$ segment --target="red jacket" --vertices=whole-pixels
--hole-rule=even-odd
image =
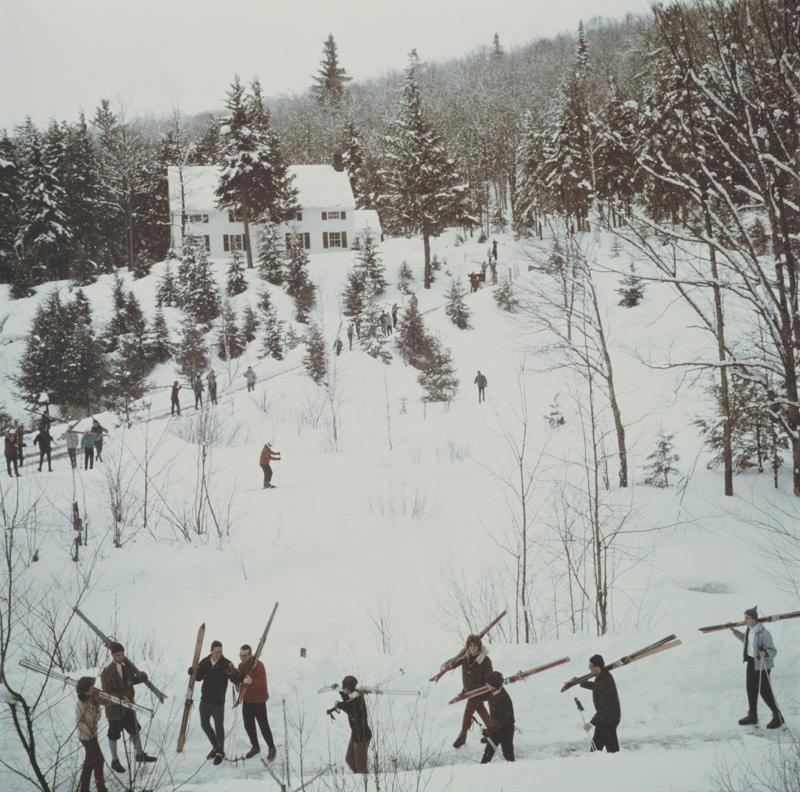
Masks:
[[[248,670],[251,661],[247,660],[239,664],[238,669],[239,673],[242,677],[250,675],[253,684],[247,685],[242,684],[242,689],[243,693],[242,698],[243,703],[252,704],[259,704],[266,703],[269,697],[268,693],[266,672],[264,664],[259,660],[252,670]]]
[[[280,453],[272,450],[269,446],[265,445],[261,452],[259,464],[264,465],[269,464],[270,461],[275,460],[280,460]]]

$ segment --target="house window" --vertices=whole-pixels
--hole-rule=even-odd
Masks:
[[[188,239],[190,243],[193,247],[198,247],[202,246],[206,252],[210,252],[210,235],[189,235]]]
[[[310,242],[310,233],[306,232],[293,234],[291,233],[285,233],[285,243],[287,248],[291,245],[294,238],[301,237],[303,246],[307,251],[311,247]]]
[[[228,218],[230,223],[237,223],[243,221],[243,217],[241,208],[234,209],[228,209]]]
[[[302,210],[298,209],[295,213],[295,220],[299,222],[300,221],[302,221],[303,217],[303,215]]]
[[[226,252],[246,250],[244,235],[238,234],[224,234],[223,239],[224,251]]]
[[[209,218],[208,214],[201,214],[188,214],[187,218],[187,222],[191,224],[207,223],[209,222]]]
[[[322,211],[322,220],[342,220],[346,219],[346,211]]]
[[[347,248],[347,236],[346,232],[323,232],[323,248]]]

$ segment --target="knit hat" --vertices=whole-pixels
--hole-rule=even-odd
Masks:
[[[109,643],[108,648],[110,653],[113,654],[124,652],[124,647],[118,642],[113,641]]]
[[[599,654],[594,654],[589,660],[590,666],[601,668],[601,669],[605,668],[605,663],[603,657]]]
[[[504,680],[502,673],[496,670],[492,670],[494,671],[488,673],[485,678],[486,684],[490,685],[493,688],[498,689],[502,687]]]
[[[758,618],[757,605],[751,608],[744,611],[744,615],[747,617],[750,617],[757,620]]]
[[[355,676],[349,675],[343,678],[341,686],[343,689],[347,689],[353,691],[356,689],[358,682]]]

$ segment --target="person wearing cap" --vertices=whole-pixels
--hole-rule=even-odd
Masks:
[[[758,619],[757,606],[744,611],[746,629],[745,634],[731,627],[732,632],[743,644],[743,660],[746,664],[746,690],[748,702],[748,714],[738,721],[739,725],[754,725],[758,724],[757,708],[759,691],[762,698],[771,711],[773,717],[767,725],[769,729],[779,728],[785,721],[775,701],[770,682],[770,673],[774,666],[774,659],[777,653],[770,633]]]
[[[351,736],[345,758],[346,763],[354,774],[366,774],[369,743],[372,737],[372,733],[369,725],[366,704],[363,696],[357,689],[357,679],[351,675],[343,677],[340,694],[342,701],[336,703],[334,710],[346,712],[351,730]]]
[[[105,760],[97,739],[99,722],[101,714],[94,677],[81,677],[76,684],[77,698],[75,711],[77,733],[85,752],[84,760],[81,771],[79,792],[90,792],[90,780],[93,773],[97,792],[107,792],[104,775],[104,768]]]
[[[171,416],[176,413],[179,417],[181,413],[179,395],[180,387],[179,383],[176,379],[173,383],[171,390]]]
[[[595,709],[595,714],[589,723],[585,724],[584,729],[589,732],[594,725],[594,732],[591,751],[602,751],[604,747],[608,753],[619,752],[619,745],[616,730],[621,720],[621,709],[615,682],[610,672],[606,669],[603,657],[596,653],[589,660],[589,670],[595,676],[594,680],[582,682],[581,687],[592,691],[593,702]]]
[[[201,726],[212,747],[206,759],[212,759],[215,765],[221,764],[224,758],[224,740],[225,736],[224,723],[225,699],[228,683],[238,683],[242,681],[232,663],[223,654],[222,642],[215,640],[211,644],[210,654],[201,660],[197,669],[196,680],[202,683],[199,710]],[[194,667],[189,667],[187,674],[191,675]],[[215,727],[210,726],[213,718]]]
[[[266,669],[262,661],[258,660],[253,664],[252,648],[249,644],[241,645],[239,656],[238,677],[242,681],[237,685],[242,695],[242,717],[245,730],[251,742],[251,747],[244,757],[248,759],[260,753],[260,748],[256,726],[258,726],[268,747],[267,761],[275,760],[276,750],[268,719],[266,703],[269,697]]]
[[[111,768],[118,773],[125,773],[125,768],[118,758],[118,741],[124,730],[131,736],[135,750],[135,762],[140,763],[156,762],[156,758],[149,755],[144,751],[139,736],[141,729],[134,710],[115,704],[107,703],[105,707],[108,721],[108,736],[112,759]],[[135,673],[125,655],[124,647],[116,641],[108,644],[113,660],[101,673],[102,691],[131,702],[135,696],[134,686],[147,680],[147,674],[143,672]]]
[[[486,682],[487,675],[494,670],[487,651],[483,646],[481,638],[476,635],[469,635],[466,641],[464,654],[453,667],[462,666],[462,692],[467,692],[483,686]],[[461,731],[454,742],[453,747],[458,748],[462,747],[466,741],[467,732],[472,722],[473,715],[477,712],[487,728],[492,729],[492,720],[483,700],[479,697],[467,700],[462,721]]]
[[[280,452],[273,450],[271,442],[267,442],[264,446],[261,452],[259,462],[263,472],[263,488],[275,488],[271,483],[273,472],[269,462],[274,461],[280,461],[281,457]]]
[[[515,761],[513,741],[515,721],[513,705],[511,698],[503,686],[503,675],[497,671],[492,671],[486,675],[486,685],[492,689],[485,698],[488,702],[492,725],[483,730],[484,740],[486,747],[480,764],[490,763],[496,751],[496,746],[500,746],[504,758],[508,761]]]

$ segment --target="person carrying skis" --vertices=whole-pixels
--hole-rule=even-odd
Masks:
[[[52,436],[46,428],[38,432],[33,441],[34,445],[38,445],[39,449],[39,459],[38,472],[42,472],[42,466],[45,456],[47,459],[48,467],[48,471],[52,473],[51,456],[51,451],[53,440]]]
[[[96,441],[96,436],[93,431],[83,432],[80,444],[84,451],[84,470],[93,469],[94,457],[94,452]]]
[[[478,688],[486,684],[487,675],[493,671],[491,660],[483,646],[481,638],[476,635],[470,635],[466,640],[465,651],[462,657],[452,667],[462,666],[462,691],[467,692]],[[460,748],[465,744],[467,733],[472,721],[473,716],[477,711],[487,728],[491,729],[493,724],[491,717],[481,697],[467,699],[462,722],[461,730],[453,744],[453,748]]]
[[[347,336],[349,343],[349,351],[352,351],[354,332],[354,326],[352,320],[347,327]]]
[[[95,436],[95,446],[96,458],[98,462],[102,462],[103,435],[107,433],[105,429],[94,417],[91,429]]]
[[[589,732],[594,725],[594,734],[592,740],[591,751],[602,751],[604,747],[608,753],[619,752],[619,745],[616,731],[621,719],[621,710],[615,682],[610,672],[606,670],[603,656],[596,654],[589,659],[589,671],[595,676],[594,680],[582,682],[581,687],[592,691],[592,695],[595,713],[591,721],[584,725],[584,729]]]
[[[155,757],[150,756],[144,751],[139,736],[141,728],[137,720],[135,711],[123,706],[109,703],[105,705],[108,728],[108,736],[112,759],[111,768],[118,773],[125,773],[126,769],[118,759],[118,741],[124,730],[131,736],[135,750],[135,762],[140,763],[148,763],[157,761]],[[134,686],[146,680],[148,675],[143,672],[135,673],[125,655],[124,648],[120,643],[111,641],[108,646],[113,661],[101,672],[101,683],[103,691],[115,696],[133,702],[135,695]],[[93,435],[89,433],[83,437]]]
[[[362,694],[356,690],[358,683],[356,677],[349,675],[343,678],[340,693],[342,701],[338,702],[327,713],[332,716],[333,712],[344,711],[347,716],[351,731],[351,735],[348,745],[345,758],[346,763],[354,774],[366,774],[369,743],[372,737],[372,733],[369,724],[366,703]]]
[[[476,384],[478,388],[478,399],[479,403],[485,400],[485,390],[487,386],[488,382],[486,376],[482,374],[480,370],[478,370],[477,375],[474,380],[474,384]]]
[[[217,382],[213,370],[208,373],[207,379],[207,385],[209,397],[212,405],[217,405]]]
[[[245,730],[251,742],[251,747],[244,757],[248,759],[261,752],[256,729],[257,724],[268,747],[267,761],[273,761],[276,755],[276,749],[268,720],[266,703],[269,697],[266,671],[263,663],[260,659],[253,665],[252,649],[251,645],[246,644],[241,647],[239,655],[238,677],[241,681],[236,687],[242,691],[242,717]]]
[[[211,644],[210,654],[201,660],[198,666],[196,680],[202,682],[199,710],[201,726],[213,747],[206,758],[213,759],[214,766],[221,764],[224,758],[224,721],[225,699],[228,682],[235,683],[238,677],[234,666],[223,654],[222,642],[215,640]],[[189,666],[188,672],[190,676],[193,668]],[[215,727],[210,726],[213,718]]]
[[[486,683],[492,690],[483,698],[488,702],[492,726],[482,730],[483,736],[482,742],[486,743],[484,754],[481,760],[481,764],[490,763],[497,749],[492,744],[501,748],[503,756],[507,761],[515,761],[513,741],[515,720],[512,700],[503,686],[504,679],[502,674],[496,670],[486,674]]]
[[[69,427],[64,436],[66,445],[67,452],[69,457],[72,469],[77,468],[77,452],[80,442],[80,438],[79,434],[75,429],[75,423]]]
[[[192,388],[195,399],[195,409],[201,409],[203,404],[203,385],[199,374],[196,374],[192,381]]]
[[[16,426],[15,437],[17,448],[17,453],[18,465],[22,468],[24,459],[23,448],[27,445],[24,441],[24,429],[21,422],[17,422]]]
[[[16,443],[15,434],[12,430],[8,430],[5,435],[4,440],[4,453],[9,477],[20,477],[18,466],[18,451]],[[12,464],[15,472],[12,475]]]
[[[250,365],[247,369],[244,375],[247,385],[247,392],[251,392],[255,390],[255,385],[257,380],[257,376],[255,372]]]
[[[743,644],[743,660],[746,664],[746,690],[748,702],[748,714],[738,721],[739,725],[754,725],[758,723],[757,709],[759,692],[761,697],[772,712],[772,718],[767,725],[768,729],[780,728],[785,721],[775,701],[770,682],[770,673],[774,666],[774,659],[777,653],[770,633],[758,619],[757,606],[744,611],[746,629],[745,634],[731,627],[732,632]]]
[[[179,398],[179,393],[180,387],[179,383],[176,379],[173,383],[171,390],[171,416],[177,412],[177,415],[180,416],[181,412]]]
[[[93,773],[97,792],[107,792],[104,775],[104,768],[105,760],[98,742],[98,726],[101,715],[101,710],[96,690],[94,689],[95,677],[81,677],[76,683],[77,697],[75,712],[78,737],[84,749],[85,753],[80,779],[79,792],[90,792],[90,779]]]
[[[261,451],[259,463],[264,475],[263,488],[275,488],[271,483],[273,472],[270,463],[272,461],[280,461],[281,457],[280,452],[274,451],[271,442],[267,442]]]

